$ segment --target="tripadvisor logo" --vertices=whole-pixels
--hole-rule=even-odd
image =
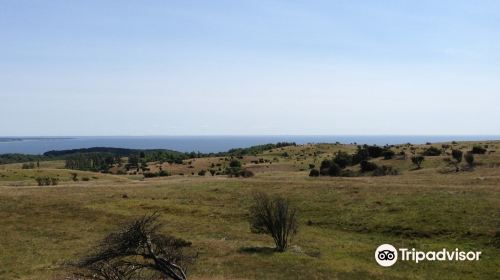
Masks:
[[[395,247],[389,244],[383,244],[378,247],[375,252],[375,259],[379,265],[386,267],[387,267],[391,266],[395,264],[398,258],[398,253]]]
[[[437,251],[419,251],[414,248],[410,249],[402,248],[397,249],[393,246],[389,244],[383,244],[378,247],[375,252],[375,259],[378,264],[382,266],[387,267],[394,265],[398,260],[405,261],[412,261],[416,263],[423,261],[478,261],[482,252],[479,251],[461,251],[457,248],[451,251],[444,249]]]

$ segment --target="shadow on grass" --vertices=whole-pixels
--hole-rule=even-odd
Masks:
[[[266,247],[243,247],[239,249],[239,253],[252,254],[258,254],[269,255],[273,254],[277,252],[275,249],[276,248]]]

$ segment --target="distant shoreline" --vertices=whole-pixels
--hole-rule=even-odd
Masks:
[[[270,143],[287,142],[294,142],[298,144],[319,143],[330,143],[379,145],[380,146],[410,143],[414,144],[437,143],[456,141],[491,141],[500,140],[500,135],[398,135],[295,135],[229,136],[203,136],[109,136],[63,136],[59,137],[41,136],[8,136],[0,137],[0,154],[15,153],[38,155],[55,150],[66,150],[97,147],[110,147],[130,149],[164,149],[182,152],[193,152],[212,153],[223,152],[235,148],[242,148]]]
[[[0,137],[0,143],[16,142],[29,141],[34,141],[53,140],[63,140],[76,139],[73,137]]]

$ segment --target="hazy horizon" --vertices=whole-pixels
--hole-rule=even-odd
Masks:
[[[455,136],[478,137],[490,136],[495,137],[500,137],[500,134],[182,134],[160,135],[161,134],[153,135],[155,134],[147,135],[148,134],[141,135],[136,135],[0,135],[0,138],[8,138],[12,137],[27,138],[53,138],[76,137],[198,137],[196,136],[205,137],[251,137],[274,136],[278,137],[282,136],[291,137],[296,136],[300,137],[305,136],[337,136],[342,137],[346,136],[377,137],[405,136],[416,137],[427,137],[425,136],[434,137],[451,137]]]
[[[300,1],[95,1],[0,1],[0,135],[293,135],[499,135],[500,73],[500,2],[492,1]]]

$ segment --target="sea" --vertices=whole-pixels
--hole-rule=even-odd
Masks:
[[[282,142],[294,142],[298,144],[317,143],[340,143],[347,144],[351,143],[377,145],[412,143],[417,144],[456,141],[475,141],[500,140],[500,135],[382,135],[267,135],[259,136],[117,136],[39,137],[26,137],[12,136],[0,137],[0,154],[10,153],[41,154],[48,151],[96,147],[111,147],[141,149],[167,149],[184,152],[200,152],[205,153],[226,151],[233,148],[242,148],[262,144]]]

